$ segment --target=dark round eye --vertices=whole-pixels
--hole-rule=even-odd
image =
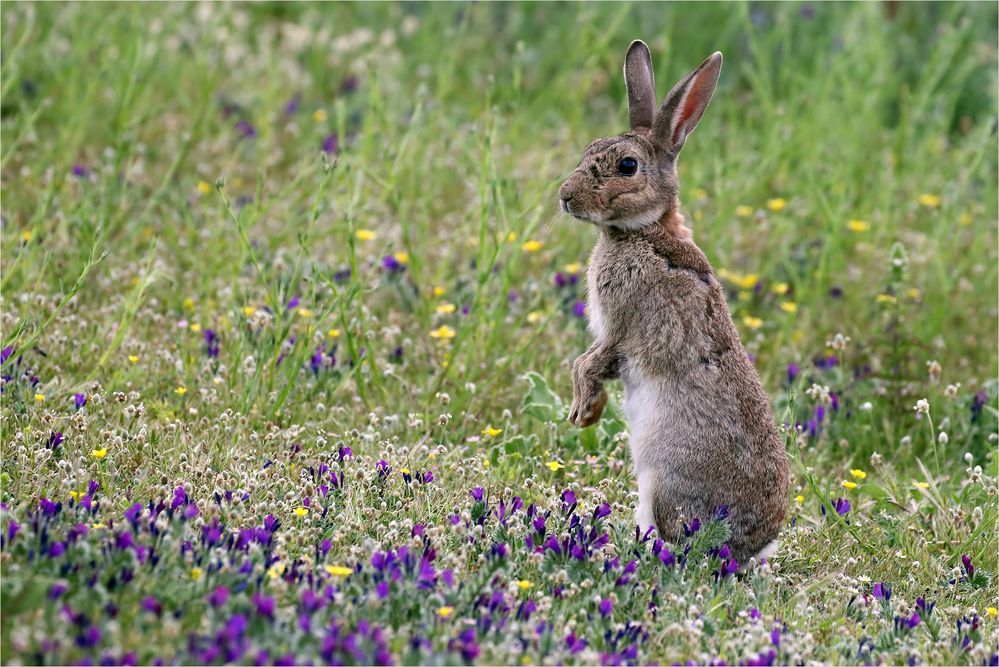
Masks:
[[[638,163],[636,159],[631,157],[625,157],[618,162],[618,170],[620,174],[628,176],[634,175],[638,169]]]

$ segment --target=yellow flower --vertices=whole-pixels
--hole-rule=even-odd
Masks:
[[[430,332],[430,337],[444,340],[454,338],[456,334],[454,329],[446,325],[441,325],[440,327]]]
[[[760,318],[747,315],[743,317],[743,323],[748,327],[752,329],[756,329],[760,328],[763,324],[763,320]]]
[[[26,242],[30,241],[34,233],[30,230],[24,230],[21,235],[22,241]]]
[[[284,563],[278,562],[273,565],[268,571],[268,576],[272,579],[276,579],[282,575],[285,569]]]
[[[403,474],[410,474],[410,470],[407,468],[400,468],[400,472]]]
[[[540,241],[536,240],[530,240],[522,245],[523,250],[529,253],[533,253],[539,251],[543,247],[544,243]]]
[[[312,116],[314,121],[317,123],[323,123],[327,118],[327,112],[323,109],[318,109],[314,111]]]
[[[772,292],[777,295],[783,295],[787,293],[789,289],[789,284],[785,282],[778,282],[773,285],[771,289]]]
[[[694,197],[698,200],[707,198],[708,196],[707,191],[701,188],[696,188],[693,192]]]
[[[139,361],[139,357],[136,355],[129,355],[128,357],[129,363],[130,361],[133,365]]]
[[[937,195],[924,193],[918,197],[918,203],[923,206],[929,208],[935,208],[939,207],[942,201],[941,197]]]
[[[301,317],[307,319],[312,317],[313,313],[310,309],[304,308],[299,308],[296,313]]]
[[[442,303],[436,307],[436,312],[440,314],[450,314],[455,312],[456,308],[455,304],[447,303]]]
[[[245,306],[242,310],[243,314],[247,317],[251,317],[256,312],[256,308],[252,306]]]
[[[106,457],[108,451],[106,447],[103,448],[92,450],[91,455],[94,459],[100,460]]]
[[[508,233],[507,237],[507,241],[512,243],[516,241],[518,237],[517,233],[516,233],[512,231]]]
[[[768,200],[766,204],[768,209],[775,212],[778,212],[782,210],[786,207],[786,200],[782,198],[774,198]]]
[[[916,488],[924,490],[929,488],[930,487],[929,483],[925,482],[920,482],[914,481],[913,484]]]
[[[533,586],[533,584],[531,581],[522,579],[515,582],[516,586],[522,590],[527,590]]]
[[[437,615],[442,618],[447,618],[453,614],[455,608],[448,606],[442,606],[435,611]]]
[[[358,240],[365,241],[369,241],[373,240],[377,237],[377,233],[371,230],[364,229],[360,229],[355,232],[355,236]]]
[[[191,569],[190,574],[191,579],[195,581],[199,581],[202,577],[204,571],[199,567],[195,567]]]
[[[868,231],[870,227],[869,223],[865,221],[855,219],[850,221],[846,224],[849,230],[855,233],[860,233]]]
[[[199,333],[201,331],[201,327],[199,323],[194,323],[189,326],[191,331],[195,333]]]
[[[964,226],[970,225],[972,221],[972,217],[970,213],[964,211],[959,217],[959,223]]]
[[[211,190],[211,185],[207,182],[203,180],[199,180],[197,184],[197,189],[199,193],[204,194],[208,194]]]
[[[732,278],[733,282],[743,289],[749,289],[754,288],[759,281],[757,274],[748,274],[744,276],[733,275]]]
[[[487,436],[491,438],[495,438],[497,436],[502,433],[502,429],[497,429],[490,426],[483,430],[482,434]]]
[[[443,296],[446,292],[445,288],[444,288],[440,286],[435,286],[433,289],[433,294],[436,298],[437,297]]]
[[[918,300],[921,296],[921,292],[916,288],[911,288],[906,292],[909,299],[914,301]]]
[[[841,482],[841,486],[844,488],[851,490],[857,488],[858,485],[854,482],[845,480]]]
[[[796,495],[795,500],[796,503],[800,508],[803,504],[804,500],[804,496],[802,495]]]
[[[186,394],[187,392],[187,388],[183,386],[178,386],[175,390],[175,394],[182,396]]]
[[[182,302],[185,309],[190,310],[194,310],[194,302],[192,298],[188,297]]]
[[[304,507],[298,507],[292,511],[299,517],[305,517],[309,513],[309,509]]]
[[[338,338],[341,334],[340,330],[335,328],[331,328],[328,332],[328,336],[332,338]]]
[[[94,530],[98,530],[101,529],[106,528],[106,524],[99,522],[91,524],[90,528]]]
[[[740,290],[738,294],[738,300],[745,302],[750,301],[752,297],[752,292],[747,290]]]
[[[780,307],[784,312],[793,314],[797,312],[798,307],[794,302],[786,301],[780,304]]]
[[[986,615],[991,619],[995,619],[999,614],[999,610],[995,607],[987,607],[985,611]]]
[[[751,206],[744,205],[736,206],[735,212],[738,217],[748,217],[752,215],[754,210]]]
[[[876,302],[882,304],[892,304],[896,302],[897,298],[893,295],[881,293],[876,296]]]
[[[856,479],[864,479],[867,477],[867,473],[860,469],[852,469],[848,472]]]
[[[538,311],[533,311],[527,315],[526,319],[529,324],[535,324],[542,319],[542,314]]]
[[[35,393],[34,397],[37,402],[44,402],[45,398],[45,395],[40,393]]]
[[[336,565],[326,565],[324,569],[329,574],[336,577],[345,577],[350,575],[354,572],[352,569],[347,567]]]
[[[81,491],[71,491],[70,490],[69,495],[72,499],[78,499],[80,498],[85,494]]]
[[[408,252],[402,251],[397,252],[393,253],[393,258],[400,264],[404,265],[409,263],[409,256]]]
[[[565,467],[563,464],[557,461],[551,461],[545,464],[550,470],[554,472],[560,469]]]
[[[567,273],[572,274],[578,274],[581,269],[581,264],[577,262],[565,265],[564,269]]]

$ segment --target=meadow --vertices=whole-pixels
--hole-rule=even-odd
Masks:
[[[4,664],[995,664],[999,661],[997,329],[997,8],[994,3],[426,4],[3,4],[0,79],[0,175],[2,179],[0,491],[0,660]],[[683,211],[728,293],[732,315],[771,396],[791,460],[792,486],[781,550],[770,562],[743,574],[728,555],[724,517],[697,517],[679,544],[636,533],[635,493],[617,382],[601,424],[581,431],[568,424],[571,361],[589,345],[583,277],[596,230],[558,213],[556,190],[590,140],[627,129],[621,62],[635,37],[650,43],[660,93],[717,49],[726,60],[714,102],[679,159]]]

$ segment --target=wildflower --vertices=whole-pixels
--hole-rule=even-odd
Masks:
[[[926,482],[920,482],[914,481],[913,484],[916,488],[923,490],[930,488],[930,484]]]
[[[535,324],[539,322],[542,318],[542,314],[538,311],[533,311],[527,315],[526,319],[529,324]]]
[[[128,359],[130,363],[135,364],[139,361],[139,357],[136,355],[128,355]]]
[[[832,503],[835,510],[840,516],[844,516],[851,511],[851,505],[847,499],[843,498],[837,498]]]
[[[339,142],[337,133],[333,132],[325,136],[322,143],[322,151],[328,155],[334,155],[339,153]]]
[[[803,505],[804,500],[804,496],[802,495],[798,495],[795,497],[795,501],[798,507],[802,507]]]
[[[930,361],[926,362],[930,383],[934,384],[938,383],[942,373],[942,367],[940,363],[934,359]]]
[[[203,570],[199,567],[193,567],[190,572],[190,576],[193,581],[198,581],[202,578]]]
[[[236,124],[236,128],[240,135],[245,138],[252,138],[256,136],[257,132],[255,128],[251,123],[244,119],[240,119]]]
[[[753,213],[753,208],[750,206],[744,205],[740,205],[735,208],[735,214],[739,217],[743,217],[743,218],[751,216]]]
[[[975,568],[970,557],[966,554],[961,556],[962,565],[965,571],[969,577],[974,577]]]
[[[207,182],[203,180],[199,180],[197,184],[197,189],[200,194],[208,194],[211,190],[211,185]]]
[[[517,233],[512,231],[508,233],[507,237],[507,241],[512,243],[516,241],[518,237]]]
[[[991,619],[995,619],[999,614],[999,610],[995,607],[987,607],[985,611],[986,615]]]
[[[440,286],[435,286],[433,289],[433,294],[436,298],[437,297],[443,296],[446,292],[445,288],[444,288]]]
[[[30,230],[24,230],[21,235],[22,241],[26,243],[31,241],[34,233]]]
[[[340,330],[335,328],[331,328],[328,332],[328,336],[331,338],[336,338],[340,336]]]
[[[794,302],[786,301],[780,304],[780,308],[785,312],[791,314],[796,313],[798,308]]]
[[[449,303],[442,303],[435,308],[436,312],[440,314],[450,314],[456,312],[456,305]]]
[[[391,256],[400,264],[405,265],[409,263],[409,256],[408,252],[404,251],[397,251]]]
[[[277,579],[284,573],[285,567],[284,563],[278,562],[273,565],[268,571],[268,576],[272,579]]]
[[[336,565],[326,565],[324,569],[329,575],[336,577],[345,577],[351,575],[354,571],[352,569],[347,567]]]
[[[613,602],[609,598],[605,598],[601,600],[598,606],[598,610],[602,616],[608,616],[613,610]]]
[[[35,393],[34,397],[37,402],[44,402],[45,398],[45,395],[39,393]]]
[[[766,203],[767,208],[774,212],[778,212],[782,210],[786,207],[786,200],[782,198],[771,198]]]
[[[540,241],[536,240],[530,240],[525,242],[522,247],[524,251],[530,253],[534,253],[538,251],[543,247],[544,243]]]
[[[758,284],[759,280],[758,276],[755,274],[748,274],[744,276],[733,276],[733,281],[740,287],[744,289],[752,289]]]
[[[491,438],[495,437],[502,433],[502,429],[497,429],[489,426],[484,430],[483,429],[482,434],[487,436]]]
[[[242,310],[243,314],[247,317],[253,316],[256,311],[256,308],[252,306],[245,306]]]
[[[108,451],[106,447],[97,449],[91,451],[91,456],[97,460],[101,460],[106,457]]]
[[[455,330],[447,325],[442,325],[429,333],[432,338],[444,340],[454,338],[456,334]]]
[[[305,507],[298,507],[292,511],[299,517],[305,517],[309,513],[309,509]]]
[[[581,264],[577,262],[568,264],[564,267],[565,272],[574,275],[579,273],[581,269]]]
[[[573,312],[574,316],[581,318],[585,316],[586,310],[586,303],[578,299],[573,306]]]
[[[921,205],[928,208],[936,208],[940,206],[942,199],[940,196],[932,194],[924,193],[919,196],[917,201]]]
[[[312,318],[313,314],[313,311],[307,308],[300,308],[297,310],[297,314],[304,319]]]
[[[565,467],[563,464],[555,460],[554,460],[545,464],[551,471],[555,472]]]
[[[192,323],[189,327],[191,331],[195,333],[199,333],[201,331],[201,327],[200,324],[196,323]]]
[[[785,282],[780,282],[772,284],[771,291],[775,294],[781,296],[785,294],[789,291],[789,284]]]
[[[532,581],[522,579],[515,582],[516,586],[521,590],[526,590],[530,589],[533,585]]]
[[[442,618],[447,618],[453,614],[455,608],[448,606],[442,606],[437,609],[436,612],[437,615]]]
[[[913,409],[915,410],[917,414],[929,414],[930,406],[928,400],[924,399],[919,399]]]
[[[77,410],[82,409],[86,405],[87,401],[85,394],[79,393],[75,393],[74,396],[74,403]]]
[[[175,389],[175,393],[180,396],[184,396],[187,392],[187,388],[183,386],[179,386]]]
[[[854,482],[846,480],[841,482],[841,486],[846,489],[851,490],[856,489],[858,485]]]
[[[371,230],[364,229],[360,229],[355,232],[355,236],[358,240],[365,241],[369,241],[373,240],[377,237],[377,233]]]
[[[877,598],[887,602],[889,601],[892,593],[891,587],[888,583],[883,582],[879,583],[874,583],[872,590],[872,595]]]
[[[855,220],[850,220],[847,224],[848,229],[852,232],[857,233],[862,233],[868,231],[871,225],[865,221],[853,219]]]
[[[760,318],[748,315],[743,317],[743,323],[748,327],[752,329],[756,329],[760,328],[763,324],[763,320]]]
[[[866,479],[867,473],[860,469],[852,469],[848,472],[856,479]]]
[[[327,112],[323,109],[318,109],[313,112],[312,116],[313,120],[317,123],[321,123],[326,121],[327,117]]]

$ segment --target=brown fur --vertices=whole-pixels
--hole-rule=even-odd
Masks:
[[[588,268],[588,289],[595,342],[574,362],[571,422],[582,427],[598,422],[607,400],[603,382],[620,377],[625,383],[625,412],[628,417],[633,461],[639,484],[638,523],[654,525],[664,538],[675,540],[683,520],[711,518],[721,506],[728,506],[732,533],[730,544],[735,558],[744,564],[777,537],[786,512],[788,485],[787,459],[767,395],[732,322],[723,289],[680,215],[675,165],[679,151],[705,111],[720,72],[721,56],[716,53],[669,92],[650,128],[639,126],[615,138],[597,140],[585,150],[581,163],[559,190],[563,209],[577,217],[597,224],[601,231]],[[655,100],[648,49],[638,41],[629,48],[625,76],[631,104]],[[630,177],[617,172],[623,157],[637,158],[640,170]],[[640,108],[629,113],[632,123],[648,124],[648,110]]]

